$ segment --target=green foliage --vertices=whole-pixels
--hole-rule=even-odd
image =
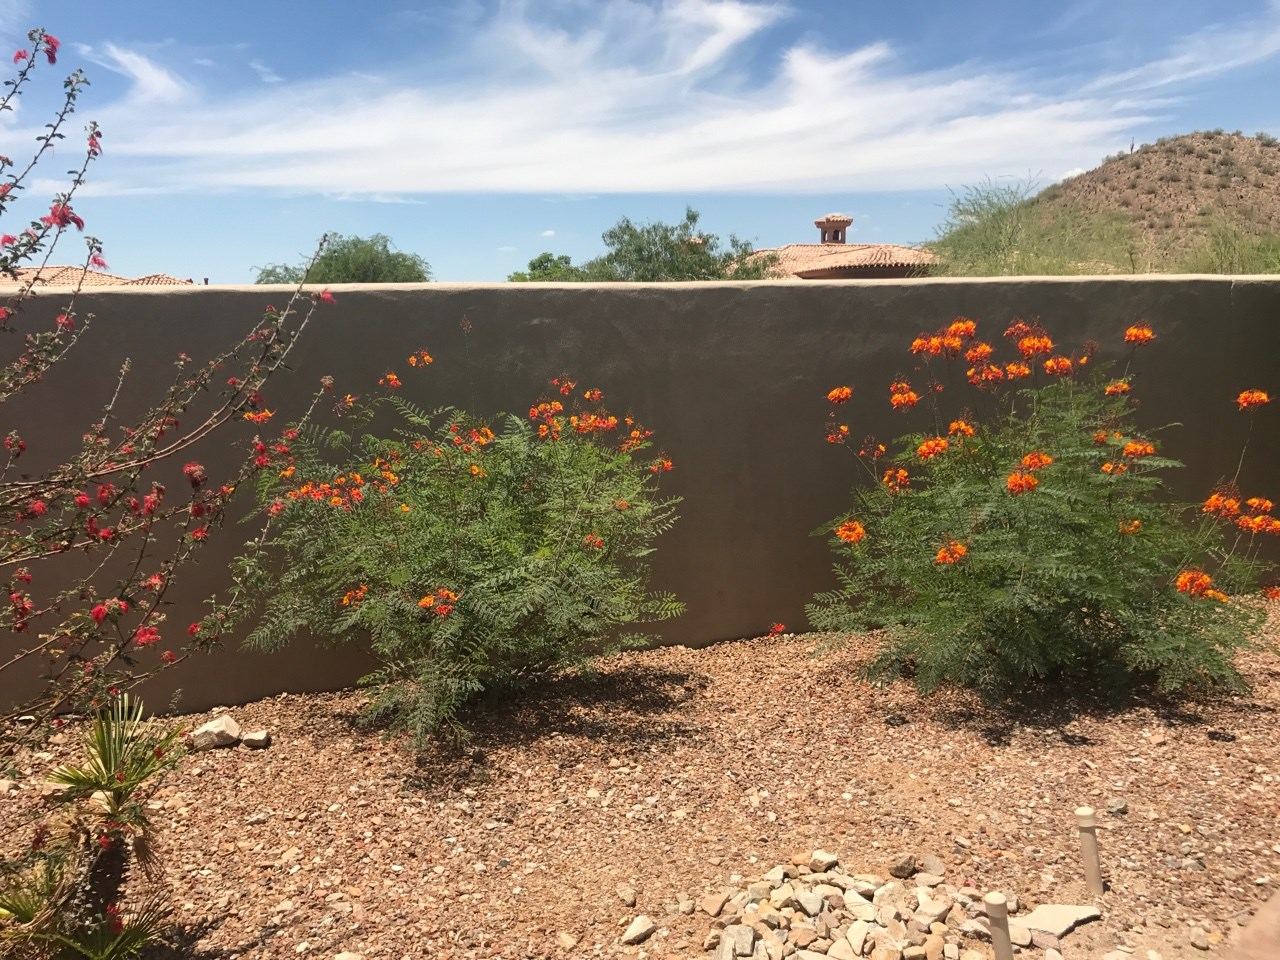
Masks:
[[[395,250],[389,238],[381,233],[365,238],[331,233],[322,252],[308,271],[305,265],[270,264],[258,270],[255,282],[259,284],[296,284],[302,282],[317,284],[360,283],[417,283],[431,280],[431,266],[420,256]]]
[[[502,414],[489,422],[450,407],[427,411],[389,395],[373,405],[394,407],[402,425],[391,440],[368,433],[372,408],[352,411],[348,429],[306,432],[293,446],[294,470],[263,480],[260,496],[277,521],[266,551],[245,558],[238,578],[266,596],[264,614],[246,642],[257,650],[277,648],[302,631],[337,643],[368,639],[380,666],[362,681],[377,690],[367,714],[422,739],[444,725],[459,729],[455,717],[461,706],[483,691],[500,690],[546,670],[586,663],[593,655],[643,643],[637,624],[677,615],[683,608],[672,596],[648,591],[652,539],[672,525],[676,500],[658,495],[658,478],[670,462],[643,455],[649,433],[629,420],[614,419],[595,401],[575,403],[571,414],[556,399],[534,407],[527,418]],[[574,385],[558,377],[561,394],[572,395]]]
[[[135,887],[135,903],[123,904],[120,896],[133,860],[154,876],[158,867],[143,793],[176,764],[182,753],[179,735],[143,721],[143,706],[117,694],[92,722],[84,740],[85,762],[56,768],[48,780],[63,787],[59,814],[38,828],[36,841],[19,859],[0,861],[0,944],[31,958],[117,960],[138,956],[161,936],[170,916],[166,900],[156,893],[143,897]]]
[[[954,194],[938,236],[928,247],[939,257],[939,264],[930,271],[933,275],[970,276],[1051,275],[1095,274],[1101,272],[1135,272],[1133,235],[1121,214],[1088,216],[1073,212],[1049,214],[1037,205],[1035,185],[1030,182],[998,182],[989,180]]]
[[[698,230],[700,214],[691,208],[686,208],[685,219],[671,225],[659,221],[637,224],[625,216],[601,236],[608,252],[578,266],[572,265],[568,256],[543,253],[530,262],[528,270],[511,274],[508,279],[513,282],[543,281],[654,282],[737,279],[746,280],[766,278],[776,263],[776,257],[755,254],[751,244],[731,235],[725,248],[717,235]]]
[[[1211,227],[1205,244],[1186,258],[1181,265],[1182,272],[1195,273],[1244,275],[1280,273],[1280,235],[1251,236],[1235,225],[1221,221]]]
[[[1166,690],[1242,685],[1231,659],[1264,617],[1259,605],[1244,597],[1224,595],[1257,588],[1259,535],[1242,536],[1229,518],[1163,499],[1163,474],[1181,464],[1141,445],[1152,440],[1133,425],[1133,406],[1122,386],[1076,359],[1073,375],[1049,379],[1040,363],[1027,389],[1013,389],[997,364],[980,361],[969,373],[987,396],[974,402],[1002,412],[984,425],[966,416],[951,424],[934,403],[930,432],[908,434],[893,443],[887,463],[859,454],[874,482],[854,490],[855,509],[825,529],[837,556],[838,588],[816,596],[808,609],[811,622],[821,630],[878,630],[879,650],[868,675],[883,682],[909,671],[924,693],[949,683],[975,688],[991,699],[1014,695],[1035,681],[1077,677],[1113,692],[1143,684]],[[882,479],[884,469],[908,471],[907,486],[894,489]],[[832,536],[850,518],[862,527]],[[1192,579],[1197,572],[1211,574],[1212,580]]]

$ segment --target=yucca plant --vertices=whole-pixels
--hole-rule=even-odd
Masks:
[[[62,787],[57,813],[39,826],[29,850],[18,861],[0,863],[0,945],[21,948],[30,958],[111,960],[135,956],[160,936],[167,921],[168,905],[158,894],[144,897],[128,908],[121,906],[121,893],[133,861],[152,879],[158,876],[158,865],[143,797],[182,755],[179,734],[144,721],[142,704],[121,693],[112,697],[90,724],[85,737],[85,761],[59,767],[48,776],[49,783]]]

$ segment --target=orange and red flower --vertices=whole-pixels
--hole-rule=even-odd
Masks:
[[[1015,472],[1006,478],[1006,487],[1009,493],[1015,496],[1034,491],[1038,486],[1038,478],[1030,473]]]
[[[1271,399],[1265,391],[1255,389],[1241,392],[1237,397],[1238,409],[1243,411],[1256,408],[1269,403]]]
[[[1151,456],[1156,453],[1156,449],[1153,444],[1145,441],[1129,441],[1124,446],[1122,450],[1123,456],[1130,458],[1137,458],[1145,456]]]
[[[1121,534],[1128,535],[1133,535],[1139,532],[1142,525],[1140,520],[1137,519],[1127,520],[1123,520],[1119,522],[1119,527]]]
[[[845,543],[856,544],[860,542],[865,536],[866,530],[860,522],[850,519],[843,522],[839,527],[835,528],[834,532],[837,538]]]
[[[952,539],[944,544],[938,551],[935,557],[935,564],[957,564],[968,554],[968,547]]]
[[[923,460],[928,460],[940,456],[949,449],[950,443],[946,437],[934,437],[925,440],[918,447],[916,453]]]
[[[851,398],[852,392],[852,388],[848,386],[841,386],[831,390],[827,395],[827,400],[831,403],[837,405],[845,403]]]
[[[919,402],[919,396],[911,388],[909,383],[905,381],[896,381],[890,385],[890,394],[891,404],[894,409],[905,409],[913,407]]]
[[[1056,356],[1044,361],[1043,365],[1047,374],[1054,376],[1066,376],[1071,374],[1073,370],[1073,364],[1071,360],[1064,356]]]
[[[1131,391],[1131,387],[1129,383],[1123,380],[1117,380],[1107,385],[1104,392],[1106,396],[1118,396],[1126,394]]]
[[[959,419],[951,422],[949,427],[948,434],[952,436],[960,435],[966,437],[972,437],[975,431],[973,426],[963,419]]]
[[[907,470],[902,468],[891,468],[886,470],[881,480],[888,489],[890,493],[898,493],[909,487],[909,475]]]
[[[1038,470],[1053,463],[1054,459],[1052,456],[1040,451],[1034,451],[1024,456],[1021,461],[1021,466],[1028,471],[1033,471]]]
[[[1156,337],[1148,323],[1139,323],[1127,328],[1124,337],[1125,342],[1137,345],[1143,345],[1148,344]]]

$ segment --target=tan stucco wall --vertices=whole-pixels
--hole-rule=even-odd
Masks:
[[[1114,357],[1124,327],[1139,318],[1151,321],[1160,338],[1142,354],[1137,387],[1144,426],[1183,423],[1162,436],[1168,451],[1190,463],[1177,479],[1176,492],[1192,499],[1233,470],[1246,425],[1231,399],[1244,387],[1280,390],[1280,279],[1200,277],[724,283],[641,285],[456,285],[333,287],[338,303],[322,311],[296,351],[293,371],[270,382],[267,400],[284,418],[298,411],[324,374],[334,375],[339,392],[363,393],[414,350],[427,347],[437,360],[425,375],[406,377],[406,395],[428,404],[455,403],[476,411],[523,410],[561,370],[602,389],[616,409],[634,409],[677,465],[663,483],[685,498],[679,524],[658,543],[655,587],[675,591],[689,604],[686,616],[660,626],[666,641],[693,645],[761,633],[774,620],[802,628],[804,601],[833,583],[826,544],[808,533],[847,507],[856,469],[849,452],[823,442],[827,389],[845,382],[856,387],[847,418],[854,436],[895,436],[904,422],[889,412],[886,387],[892,375],[912,372],[909,340],[962,314],[979,319],[981,331],[994,340],[1013,316],[1039,317],[1064,345],[1095,338]],[[281,305],[288,293],[280,288],[185,288],[87,291],[78,305],[98,318],[79,348],[33,394],[5,406],[1,433],[18,424],[31,445],[27,468],[65,457],[109,392],[125,355],[136,363],[125,396],[126,407],[162,389],[179,350],[203,359],[233,341],[271,301]],[[297,645],[278,655],[264,656],[228,650],[176,671],[148,694],[154,704],[179,685],[187,709],[251,699],[275,692],[331,688],[352,682],[364,663],[355,651],[319,652]],[[179,630],[199,614],[201,596],[226,582],[226,564],[251,528],[228,525],[184,576],[168,629]],[[1280,430],[1256,430],[1242,479],[1245,489],[1280,499]],[[246,423],[194,452],[215,478],[224,477],[253,431]],[[46,291],[28,311],[51,316],[64,300]],[[156,476],[180,489],[179,461],[156,469]],[[959,378],[943,396],[954,403],[973,399]],[[0,688],[0,700],[14,696],[13,683]],[[1258,423],[1277,423],[1273,407]]]

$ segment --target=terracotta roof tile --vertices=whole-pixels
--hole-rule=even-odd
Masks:
[[[811,244],[797,243],[769,250],[760,250],[758,254],[774,254],[779,258],[775,271],[781,275],[802,277],[806,274],[823,271],[868,268],[906,268],[930,266],[936,262],[936,256],[926,249],[890,244],[843,244],[837,243]]]
[[[82,267],[68,266],[47,266],[42,268],[15,268],[16,278],[0,275],[0,285],[26,284],[35,276],[37,286],[75,286],[81,282]],[[193,281],[180,279],[159,273],[133,279],[91,270],[84,273],[83,287],[103,287],[149,285],[191,285]]]

